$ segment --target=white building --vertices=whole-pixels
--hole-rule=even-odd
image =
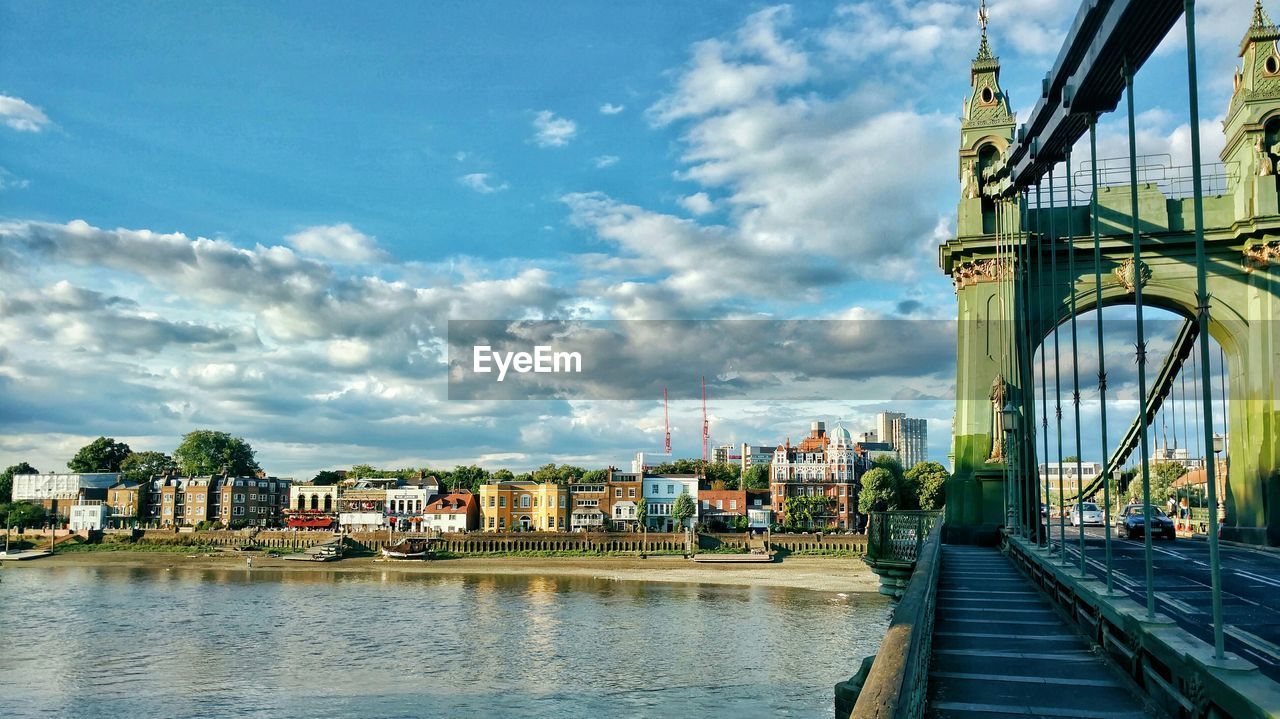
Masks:
[[[474,494],[467,490],[457,490],[447,494],[435,497],[427,504],[423,514],[423,529],[427,531],[446,533],[457,533],[471,531],[477,527],[479,514],[478,500]]]
[[[121,473],[71,473],[67,474],[41,474],[15,475],[12,479],[12,501],[41,502],[47,500],[73,500],[79,497],[84,490],[102,490],[105,497],[105,490],[120,481]]]
[[[1081,476],[1087,482],[1101,473],[1102,467],[1101,463],[1082,461],[1080,465],[1081,474],[1077,474],[1077,463],[1073,461],[1060,463],[1041,463],[1038,469],[1040,486],[1044,487],[1047,478],[1049,485],[1049,491],[1055,494],[1059,493],[1059,477],[1061,476],[1063,492],[1069,495],[1079,492]]]
[[[344,530],[355,532],[378,531],[387,528],[386,518],[381,511],[349,511],[340,513],[338,517],[339,523]]]
[[[639,452],[633,460],[631,468],[632,473],[641,474],[648,468],[657,466],[664,463],[671,462],[674,457],[670,454],[664,454],[643,452]]]
[[[1157,445],[1150,456],[1152,465],[1163,463],[1177,463],[1190,470],[1203,468],[1205,464],[1203,458],[1190,456],[1186,448],[1176,447],[1170,447],[1166,445]]]
[[[918,463],[928,459],[927,444],[927,419],[909,418],[902,412],[882,412],[877,415],[877,424],[876,435],[880,442],[891,445],[899,461],[905,469],[910,469]]]
[[[112,510],[105,502],[94,500],[88,500],[72,506],[69,513],[69,529],[74,532],[81,531],[98,531],[106,528]]]
[[[629,500],[623,500],[614,503],[612,510],[612,521],[617,526],[624,526],[636,523],[637,502]]]
[[[422,531],[422,515],[423,509],[428,503],[431,497],[430,490],[425,487],[407,485],[387,489],[385,512],[388,525],[398,531]]]
[[[688,494],[693,502],[694,514],[685,524],[691,528],[698,518],[698,500],[699,476],[691,474],[670,474],[668,475],[648,475],[644,477],[642,491],[647,507],[647,518],[646,522],[650,529],[661,531],[671,531],[675,529],[671,514],[676,500],[682,494]]]

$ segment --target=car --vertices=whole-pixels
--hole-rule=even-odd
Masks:
[[[1143,537],[1144,527],[1144,519],[1143,504],[1130,504],[1125,506],[1116,518],[1115,525],[1119,537],[1129,539],[1137,539]],[[1173,520],[1157,507],[1149,506],[1151,530],[1153,538],[1159,536],[1170,540],[1175,539],[1176,535]]]
[[[1084,502],[1071,507],[1071,522],[1073,526],[1080,526],[1082,523],[1086,525],[1102,525],[1104,521],[1103,513],[1097,504],[1090,502]]]

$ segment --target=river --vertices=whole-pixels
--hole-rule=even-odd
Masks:
[[[875,652],[889,617],[885,598],[872,594],[839,595],[786,588],[619,581],[580,577],[299,573],[259,570],[213,570],[81,566],[0,570],[0,717],[584,717],[831,717],[833,685],[854,673],[862,657]]]

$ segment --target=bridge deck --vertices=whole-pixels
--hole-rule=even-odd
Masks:
[[[1146,717],[1142,702],[1125,686],[1123,678],[1091,650],[1087,642],[1064,623],[1038,591],[995,549],[944,545],[938,586],[929,685],[928,716],[940,718],[1015,717],[1095,717],[1101,719],[1124,719]]]

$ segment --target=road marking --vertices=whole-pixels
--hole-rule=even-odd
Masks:
[[[1280,587],[1280,582],[1270,578],[1264,577],[1241,570],[1232,570],[1235,574],[1275,587]]]
[[[1280,659],[1280,646],[1250,632],[1229,625],[1224,628],[1224,632],[1256,650],[1270,656],[1269,664],[1277,663]]]

